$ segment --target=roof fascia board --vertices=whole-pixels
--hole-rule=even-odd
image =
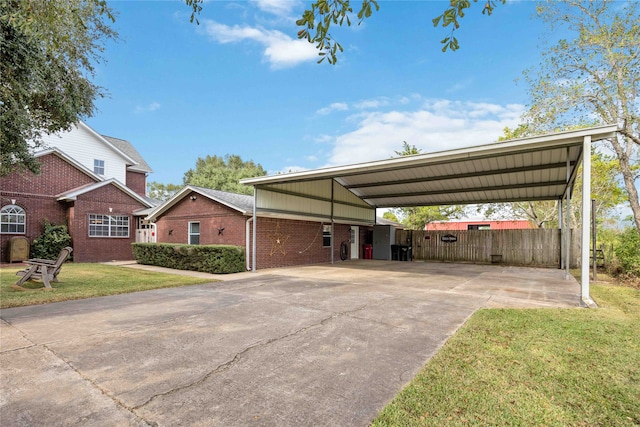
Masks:
[[[204,197],[228,207],[239,212],[244,215],[252,214],[252,212],[248,212],[239,207],[208,194],[196,187],[189,185],[187,185],[175,194],[168,200],[160,205],[145,218],[146,220],[154,221],[162,214],[174,206],[190,192],[194,192],[199,194]]]
[[[94,130],[92,128],[82,121],[77,122],[86,130],[93,135],[101,142],[117,153],[132,165],[136,165],[139,164],[135,160],[119,149],[105,138]]]
[[[185,186],[166,201],[158,206],[151,212],[149,214],[145,219],[154,222],[157,218],[157,217],[175,205],[180,200],[181,200],[185,193],[192,190],[189,186]]]
[[[494,157],[498,155],[506,155],[530,151],[540,151],[550,147],[574,146],[582,143],[584,137],[591,135],[592,141],[614,137],[617,130],[617,124],[595,127],[505,141],[484,145],[462,148],[452,150],[401,157],[386,160],[298,172],[273,176],[242,179],[241,183],[247,185],[256,185],[279,182],[303,181],[313,179],[328,178],[393,170],[405,167],[414,167],[421,164],[430,165],[436,162],[449,162],[486,157]]]
[[[127,194],[131,197],[139,201],[143,204],[148,207],[153,207],[150,203],[132,190],[127,187],[116,179],[115,178],[111,178],[82,188],[82,189],[74,191],[70,193],[65,194],[61,196],[56,200],[61,201],[73,201],[77,200],[77,197],[105,186],[112,184]]]

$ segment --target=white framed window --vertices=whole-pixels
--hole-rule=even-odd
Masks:
[[[189,222],[189,236],[188,243],[194,245],[199,245],[200,243],[200,222]]]
[[[323,247],[330,247],[331,245],[331,225],[323,225]]]
[[[113,215],[91,214],[89,216],[89,237],[116,237],[129,238],[129,226],[130,220],[129,216],[121,215]]]
[[[100,159],[94,159],[94,173],[98,174],[99,175],[105,175],[105,161]]]
[[[0,209],[0,233],[5,234],[25,234],[26,226],[26,214],[23,208],[13,204],[11,205],[6,205]]]

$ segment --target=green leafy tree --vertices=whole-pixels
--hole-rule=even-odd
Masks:
[[[0,72],[2,83],[0,87],[0,116],[1,172],[4,176],[16,168],[25,167],[34,172],[39,171],[39,165],[32,155],[32,149],[41,146],[41,135],[68,129],[82,117],[91,116],[95,109],[93,101],[96,97],[104,96],[104,90],[91,82],[96,64],[102,61],[102,53],[107,40],[116,38],[118,34],[107,25],[114,20],[112,13],[104,1],[94,0],[0,0]]]
[[[450,206],[427,206],[403,208],[394,209],[393,212],[401,218],[401,223],[405,225],[408,229],[415,230],[424,230],[426,224],[436,221],[447,221],[453,219],[457,219],[461,218],[465,215],[466,211],[465,207],[461,205],[452,205]]]
[[[619,124],[619,133],[607,143],[615,154],[634,219],[636,229],[640,231],[640,202],[635,184],[638,178],[637,169],[640,140],[640,22],[640,2],[632,1],[621,2],[551,1],[538,4],[538,15],[555,31],[559,28],[567,29],[573,38],[560,40],[543,51],[541,64],[525,73],[531,97],[530,109],[525,118],[531,127],[541,131],[567,128],[567,124],[597,121],[604,124]]]
[[[623,272],[629,275],[640,277],[640,233],[634,228],[628,227],[619,237],[619,242],[615,249],[615,253],[618,260],[621,264]]]
[[[182,187],[181,185],[173,184],[163,184],[155,181],[147,182],[147,194],[150,198],[161,201],[166,201],[170,199],[173,195],[179,191]]]
[[[80,120],[92,116],[95,111],[94,100],[106,95],[106,90],[92,82],[96,65],[103,61],[103,52],[108,41],[117,39],[118,35],[110,26],[116,19],[106,0],[0,0],[0,175],[4,176],[15,170],[27,169],[37,174],[40,164],[32,153],[42,146],[42,135],[67,130]],[[200,11],[203,0],[185,0],[186,5],[192,8],[191,22]]]
[[[398,223],[399,221],[397,217],[393,212],[389,211],[385,211],[383,214],[383,218],[388,220],[393,221]]]
[[[407,142],[403,140],[403,149],[399,151],[394,151],[397,157],[398,156],[403,156],[416,155],[421,153],[421,149],[418,149],[415,145],[411,145]]]
[[[593,198],[596,202],[596,219],[606,222],[617,207],[623,204],[626,200],[624,189],[620,186],[619,161],[614,157],[592,149],[591,159],[592,165],[591,181]],[[539,228],[558,228],[558,201],[529,201],[523,202],[485,204],[477,205],[477,212],[488,218],[495,219],[526,219],[531,221]],[[582,186],[582,176],[578,173],[572,196],[569,214],[572,228],[579,226],[581,210]],[[529,125],[522,124],[513,129],[506,127],[499,141],[530,136],[535,134]]]
[[[262,176],[267,174],[260,164],[256,164],[251,160],[244,162],[239,155],[227,155],[220,157],[215,155],[197,159],[195,169],[190,169],[184,174],[183,181],[184,185],[193,185],[230,192],[242,194],[252,194],[253,188],[239,183],[240,179]]]
[[[305,39],[311,43],[315,44],[320,56],[318,63],[322,62],[326,59],[329,64],[336,64],[338,52],[343,52],[342,46],[332,36],[330,30],[333,25],[341,26],[346,25],[351,27],[354,11],[351,0],[316,0],[311,5],[310,9],[305,10],[301,18],[295,23],[302,28],[298,33],[298,38]],[[458,39],[454,35],[455,30],[460,27],[460,19],[464,17],[466,12],[472,5],[472,0],[449,0],[448,6],[442,14],[431,20],[434,27],[450,27],[450,33],[441,41],[443,53],[449,49],[453,51],[459,49]],[[362,0],[360,7],[355,16],[359,25],[367,18],[371,17],[374,11],[378,11],[380,7],[378,0]],[[491,15],[498,3],[504,4],[507,0],[486,0],[481,14]],[[478,0],[473,0],[474,4]]]

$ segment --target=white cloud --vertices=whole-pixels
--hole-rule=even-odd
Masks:
[[[252,0],[251,3],[258,7],[261,11],[271,13],[277,16],[289,16],[293,10],[300,2],[295,0]]]
[[[420,108],[414,111],[377,111],[358,115],[355,124],[355,129],[347,133],[337,136],[329,160],[329,165],[341,165],[376,160],[387,159],[394,155],[394,151],[401,149],[404,140],[425,152],[433,152],[468,146],[485,144],[493,142],[501,135],[505,126],[513,127],[517,125],[519,116],[524,112],[524,106],[517,104],[502,105],[486,103],[465,102],[437,99],[425,102]],[[354,115],[345,120],[354,120]]]
[[[147,105],[137,105],[134,111],[137,114],[152,112],[158,110],[161,106],[161,104],[157,102],[153,102]]]
[[[305,40],[301,40],[293,39],[287,35],[277,30],[269,30],[247,26],[234,25],[230,26],[210,20],[205,20],[202,22],[205,31],[211,38],[221,44],[232,43],[237,43],[245,41],[253,41],[259,43],[265,47],[263,54],[266,61],[270,63],[271,67],[276,69],[292,67],[306,61],[317,60],[317,52],[314,46]]]
[[[389,104],[389,102],[388,98],[384,97],[380,97],[380,98],[364,100],[359,102],[355,104],[355,107],[359,109],[370,109],[379,108],[383,106],[385,106]]]
[[[344,111],[348,110],[348,105],[345,103],[339,102],[335,102],[337,103],[333,103],[326,107],[324,107],[316,111],[316,114],[321,115],[325,115],[329,114],[334,111]]]

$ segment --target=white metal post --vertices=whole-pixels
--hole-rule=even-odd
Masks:
[[[581,293],[582,301],[588,305],[594,304],[590,297],[589,282],[589,255],[590,231],[590,221],[591,181],[591,136],[585,136],[583,142],[582,181],[583,179],[582,204],[582,226],[581,249]]]
[[[561,198],[558,203],[558,225],[561,233],[560,240],[560,269],[563,270],[565,263],[564,253],[565,237],[565,228],[563,225],[564,220],[563,213],[563,199]]]
[[[252,272],[256,273],[257,269],[257,242],[256,244],[257,238],[257,194],[258,190],[256,186],[254,186],[254,193],[253,216],[253,229],[252,236],[253,234],[252,249]]]

